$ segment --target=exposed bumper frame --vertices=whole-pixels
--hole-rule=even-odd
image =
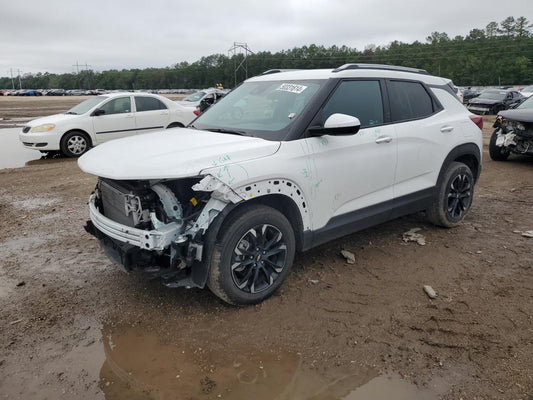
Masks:
[[[90,218],[95,228],[104,234],[112,238],[121,242],[133,245],[145,250],[152,250],[156,251],[166,249],[176,239],[179,234],[179,225],[174,222],[167,224],[156,230],[144,230],[120,224],[106,217],[100,213],[95,203],[96,195],[92,194],[89,199],[89,210]]]

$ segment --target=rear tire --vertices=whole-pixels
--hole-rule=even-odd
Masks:
[[[472,172],[468,166],[459,162],[452,162],[447,169],[440,185],[435,199],[432,205],[427,211],[428,218],[433,224],[449,228],[456,226],[462,221],[469,210],[472,203],[474,191],[474,180]]]
[[[489,144],[489,154],[492,160],[497,161],[506,161],[508,158],[510,154],[510,150],[509,149],[504,147],[500,147],[496,145],[497,137],[498,137],[497,133],[500,129],[496,129],[492,134]]]
[[[207,285],[214,294],[226,302],[235,305],[245,305],[259,303],[273,294],[279,287],[290,272],[295,252],[295,239],[294,232],[290,223],[282,213],[273,208],[261,205],[252,205],[228,217],[222,228],[213,253]]]

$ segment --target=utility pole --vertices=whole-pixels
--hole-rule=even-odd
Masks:
[[[19,87],[20,91],[22,89],[21,80],[21,73],[20,69],[16,70],[18,71]]]
[[[79,64],[77,60],[76,64],[72,65],[74,67],[75,65],[76,69],[78,75],[79,73]]]
[[[86,61],[85,63],[85,67],[87,82],[87,89],[91,90],[90,89],[90,78],[88,72],[88,68],[92,66],[90,65],[88,65]]]
[[[14,90],[14,86],[13,73],[12,68],[10,68],[11,79],[12,85],[12,90]]]
[[[254,52],[248,47],[247,43],[234,42],[233,47],[228,50],[228,55],[231,54],[230,58],[233,57],[234,59],[235,70],[234,71],[235,87],[237,84],[237,72],[241,69],[243,69],[245,74],[245,80],[248,76],[247,71],[247,58],[248,54],[254,54]],[[245,54],[243,59],[237,66],[237,61],[235,57],[238,54]]]

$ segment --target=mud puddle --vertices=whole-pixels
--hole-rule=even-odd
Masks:
[[[25,149],[18,139],[18,134],[21,128],[10,128],[8,129],[0,129],[0,169],[11,168],[17,168],[25,166],[38,165],[43,165],[53,163],[65,162],[69,159],[61,155],[58,152],[54,153],[43,154],[36,150]]]
[[[217,341],[216,333],[206,331],[197,333],[194,339],[181,333],[175,335],[190,339],[180,341],[166,340],[142,328],[119,328],[103,327],[102,340],[106,360],[100,371],[100,386],[107,400],[140,399],[197,399],[274,400],[379,400],[383,399],[436,400],[438,395],[427,390],[420,390],[414,385],[398,377],[381,375],[375,370],[359,366],[355,364],[326,371],[304,365],[300,353],[279,348],[273,349],[258,349],[244,343],[240,348],[227,348],[223,343],[213,346]]]
[[[39,151],[30,150],[23,147],[19,140],[18,135],[20,128],[10,128],[8,129],[0,129],[0,169],[23,167],[27,161],[40,159],[42,155]]]

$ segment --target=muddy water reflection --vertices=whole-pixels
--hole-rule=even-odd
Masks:
[[[107,400],[128,399],[229,399],[256,400],[341,399],[377,375],[372,369],[357,373],[341,370],[328,372],[327,376],[318,374],[315,370],[306,370],[302,365],[300,356],[293,352],[263,350],[244,345],[238,349],[229,349],[219,345],[217,349],[209,349],[190,345],[185,338],[183,342],[164,343],[154,334],[139,328],[119,329],[103,329],[103,340],[106,360],[100,371],[101,385]],[[204,333],[206,343],[218,343],[215,335]]]
[[[18,134],[22,128],[10,128],[8,129],[0,129],[0,169],[9,168],[15,168],[24,166],[27,161],[39,159],[41,155],[40,151],[25,149],[18,139]]]
[[[285,400],[378,400],[387,399],[432,400],[437,399],[436,394],[420,390],[415,386],[399,378],[390,376],[378,376],[377,372],[370,369],[358,368],[354,365],[344,368],[340,367],[325,372],[305,367],[299,354],[291,351],[261,349],[244,344],[237,349],[228,348],[222,344],[213,331],[204,331],[187,334],[182,332],[179,340],[163,340],[161,336],[140,327],[116,327],[104,327],[102,337],[106,359],[100,371],[101,387],[107,400],[180,399]]]

